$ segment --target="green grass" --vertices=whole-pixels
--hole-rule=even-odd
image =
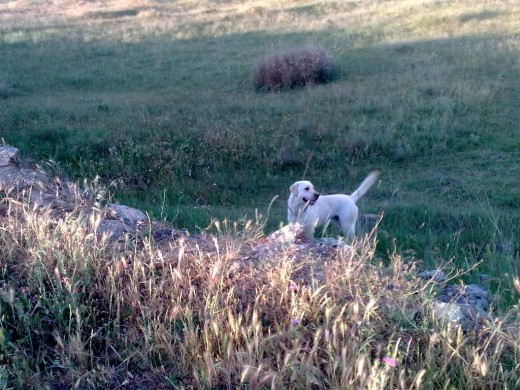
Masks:
[[[389,208],[399,221],[418,218],[432,228],[421,241],[434,237],[447,248],[453,248],[451,227],[486,198],[485,210],[511,222],[505,229],[513,234],[513,253],[518,253],[519,198],[517,192],[519,134],[518,41],[518,7],[505,1],[459,2],[453,4],[367,1],[360,4],[346,2],[277,4],[257,2],[218,4],[199,2],[113,4],[107,9],[76,7],[64,0],[62,16],[44,12],[40,19],[31,18],[36,9],[20,6],[21,18],[9,8],[0,32],[0,50],[5,53],[0,79],[3,86],[0,116],[0,134],[5,142],[21,149],[24,156],[38,161],[55,160],[72,179],[100,177],[112,189],[115,200],[143,209],[192,231],[206,227],[212,218],[253,216],[256,209],[265,210],[273,196],[279,196],[269,217],[269,230],[285,219],[284,201],[289,183],[306,175],[324,192],[349,192],[374,168],[382,169],[382,181],[362,203],[364,211],[381,212]],[[329,50],[340,72],[335,82],[318,87],[274,93],[257,93],[253,87],[254,65],[275,52],[315,43]],[[403,249],[416,246],[413,230],[383,220],[382,225]],[[490,237],[486,223],[478,237]],[[435,219],[452,219],[448,225],[436,224]],[[425,213],[418,217],[413,210],[426,206]],[[447,257],[459,256],[459,252],[447,250]],[[482,245],[468,238],[464,245]],[[424,250],[425,260],[436,256]]]
[[[490,275],[490,286],[502,311],[517,304],[512,277],[520,273],[520,199],[518,191],[520,137],[519,34],[520,7],[514,0],[444,1],[285,1],[169,2],[141,1],[75,2],[63,0],[55,4],[29,0],[0,4],[0,139],[20,149],[24,158],[60,171],[77,181],[99,175],[114,201],[137,207],[190,232],[204,231],[213,219],[254,219],[257,211],[264,216],[266,233],[276,229],[286,218],[285,204],[290,183],[305,176],[322,192],[351,192],[372,169],[381,169],[381,180],[360,203],[361,212],[384,212],[378,235],[377,259],[389,264],[395,251],[428,269],[449,262],[458,270],[481,264],[464,278],[469,282],[479,282],[481,273]],[[330,53],[339,72],[330,84],[273,93],[257,92],[254,87],[254,67],[269,55],[311,45],[323,47]]]

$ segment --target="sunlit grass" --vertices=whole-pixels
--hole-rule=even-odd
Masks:
[[[176,242],[169,245],[129,241],[120,248],[110,248],[91,232],[96,217],[71,215],[57,222],[24,208],[15,208],[10,195],[2,194],[0,239],[2,303],[0,345],[0,380],[23,388],[28,383],[88,387],[155,387],[149,384],[167,383],[183,387],[259,387],[444,388],[518,387],[517,293],[514,282],[519,273],[518,110],[520,8],[515,0],[449,1],[156,1],[148,0],[89,2],[20,0],[0,3],[0,139],[20,149],[22,156],[47,168],[49,163],[75,180],[99,176],[116,201],[150,211],[151,215],[195,234],[210,232],[216,237],[197,244]],[[342,252],[324,265],[311,258],[296,260],[290,252],[268,262],[245,262],[236,274],[232,263],[264,233],[274,230],[285,220],[287,185],[305,175],[323,192],[349,192],[373,168],[382,169],[381,181],[360,204],[362,212],[383,212],[376,243],[364,243],[354,255]],[[460,278],[475,283],[485,276],[498,310],[498,319],[473,335],[435,328],[428,311],[429,292],[414,279],[414,266],[432,268],[448,263],[458,270],[480,265]],[[257,93],[254,84],[254,66],[265,57],[309,46],[323,46],[339,69],[338,77],[326,85],[274,93]],[[245,221],[265,212],[276,195],[267,219],[254,227],[218,230],[211,220]],[[322,269],[326,278],[314,284],[295,282],[303,270]],[[422,313],[423,322],[409,320],[410,307]],[[398,362],[395,368],[381,361],[385,356]],[[399,285],[398,295],[386,288]]]
[[[430,305],[434,284],[417,279],[415,265],[394,252],[387,267],[377,260],[371,240],[361,240],[351,249],[336,249],[336,254],[328,259],[298,256],[290,250],[259,260],[254,249],[262,246],[261,227],[251,222],[243,224],[215,223],[213,236],[189,236],[160,244],[147,239],[113,245],[93,233],[99,218],[98,211],[89,216],[73,211],[57,219],[45,211],[35,212],[29,209],[22,198],[5,197],[1,203],[0,256],[2,267],[0,337],[2,379],[12,387],[37,386],[43,384],[82,388],[112,387],[126,384],[134,388],[169,385],[180,387],[214,388],[219,387],[279,388],[287,386],[301,388],[436,388],[445,387],[483,389],[498,386],[513,388],[519,385],[520,343],[516,307],[483,324],[476,332],[463,333],[457,326],[438,324],[431,315]]]

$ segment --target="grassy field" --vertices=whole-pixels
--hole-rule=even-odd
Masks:
[[[78,180],[99,176],[116,201],[148,211],[153,216],[194,232],[207,228],[212,219],[242,220],[255,217],[255,209],[264,215],[267,233],[285,221],[288,186],[297,179],[308,178],[324,193],[353,191],[371,169],[381,169],[381,180],[360,203],[362,212],[384,214],[378,233],[376,257],[388,265],[395,253],[429,268],[450,262],[456,270],[482,264],[463,278],[472,283],[485,273],[501,311],[518,303],[512,276],[520,274],[520,61],[520,7],[516,0],[479,0],[239,1],[180,1],[126,0],[88,1],[0,0],[0,139],[20,149],[24,158]],[[338,70],[336,80],[323,86],[258,93],[253,84],[255,66],[268,55],[308,46],[321,46],[331,55]],[[206,378],[196,383],[217,384]],[[269,202],[277,196],[268,216]]]
[[[285,201],[289,184],[305,175],[324,192],[349,192],[355,188],[367,172],[377,167],[383,171],[381,182],[362,203],[363,212],[384,212],[380,249],[382,254],[395,245],[402,250],[412,250],[431,266],[439,260],[454,257],[463,264],[485,260],[481,273],[512,274],[518,250],[520,203],[517,180],[520,175],[519,13],[516,1],[328,1],[168,2],[162,1],[56,2],[43,7],[41,1],[14,1],[1,3],[0,133],[5,142],[21,149],[24,156],[44,164],[51,159],[73,179],[101,177],[117,201],[149,211],[155,218],[166,218],[177,226],[193,230],[206,227],[213,218],[253,218],[256,209],[265,212],[272,197],[279,196],[269,216],[268,230],[277,227],[285,218]],[[330,52],[340,73],[336,81],[320,87],[259,94],[253,87],[254,66],[265,57],[280,51],[316,44]]]

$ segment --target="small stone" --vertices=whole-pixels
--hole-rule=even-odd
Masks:
[[[490,281],[490,276],[487,274],[480,274],[478,275],[480,282],[485,283]]]
[[[241,270],[242,266],[240,262],[236,261],[235,261],[229,265],[229,271],[230,275],[236,274],[237,273]]]
[[[126,224],[130,226],[135,227],[139,224],[147,221],[147,216],[141,211],[137,209],[131,208],[127,206],[114,204],[107,204],[106,208],[109,210],[112,216],[120,220]]]
[[[446,279],[446,275],[443,271],[439,270],[429,270],[431,271],[426,271],[420,272],[416,275],[421,278],[427,280],[432,280],[436,282],[440,282]]]
[[[16,165],[18,164],[19,156],[19,150],[16,148],[9,146],[0,146],[0,167],[6,166],[9,165]]]
[[[97,234],[102,235],[106,235],[110,241],[115,241],[122,237],[128,230],[127,226],[122,222],[118,220],[110,220],[102,219],[97,229]]]
[[[370,233],[379,222],[381,220],[382,216],[378,214],[363,214],[358,217],[359,231],[362,233]]]
[[[276,243],[295,243],[297,237],[303,234],[303,225],[297,222],[292,222],[278,230],[268,235],[266,238],[269,242]]]

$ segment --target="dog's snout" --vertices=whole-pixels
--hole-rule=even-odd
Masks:
[[[321,193],[317,192],[315,194],[315,200],[317,200],[319,198],[320,194]]]

